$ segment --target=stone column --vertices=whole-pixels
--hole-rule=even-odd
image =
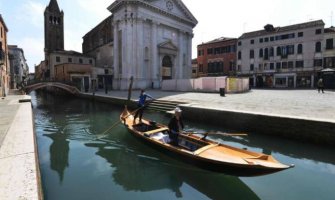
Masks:
[[[183,42],[184,32],[180,31],[179,31],[178,35],[179,35],[178,47],[177,60],[176,65],[174,66],[176,70],[176,76],[172,78],[178,79],[181,79],[183,76],[183,54],[187,52],[185,52],[185,46],[184,48]]]
[[[151,69],[152,73],[152,77],[151,77],[153,81],[158,81],[157,79],[160,77],[156,77],[159,75],[160,65],[160,59],[158,53],[157,35],[157,31],[158,25],[156,22],[152,22],[152,37],[151,56],[150,60],[152,60],[152,64]]]

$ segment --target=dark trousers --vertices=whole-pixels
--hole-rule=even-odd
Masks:
[[[170,130],[169,133],[169,137],[172,141],[172,143],[171,141],[172,145],[178,146],[178,139],[179,133],[173,130]]]
[[[134,118],[134,122],[139,115],[140,122],[142,119],[142,118],[144,110],[145,107],[143,106],[138,106],[138,110],[136,112]]]
[[[324,93],[324,87],[318,87],[318,90],[319,94],[321,89],[322,93]]]

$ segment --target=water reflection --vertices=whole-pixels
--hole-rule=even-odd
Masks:
[[[184,183],[190,186],[211,199],[259,199],[255,193],[237,177],[227,176],[202,170],[182,163],[165,156],[136,141],[132,136],[126,135],[124,140],[120,141],[104,141],[84,144],[89,147],[97,148],[96,154],[105,159],[114,169],[112,177],[114,182],[120,185],[127,191],[137,191],[144,192],[155,191],[163,189],[168,189],[174,193],[176,198],[183,198],[184,196],[181,188]],[[129,134],[127,132],[123,134]]]
[[[53,134],[45,134],[43,135],[52,139],[52,143],[50,146],[50,163],[51,169],[57,172],[59,176],[60,182],[61,183],[63,182],[64,176],[64,172],[67,167],[69,167],[69,152],[70,150],[69,145],[69,141],[66,140],[66,136],[60,133],[57,133]]]

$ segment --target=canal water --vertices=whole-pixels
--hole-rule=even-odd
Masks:
[[[97,139],[96,135],[102,133],[118,120],[122,108],[103,103],[67,97],[59,97],[33,91],[32,97],[41,173],[44,196],[46,200],[77,200],[132,199],[155,200],[188,199],[192,200],[203,199],[267,199],[271,200],[322,199],[335,199],[335,149],[299,143],[287,140],[253,134],[245,137],[210,136],[214,140],[238,147],[273,155],[280,162],[288,164],[295,164],[295,168],[274,174],[259,177],[243,178],[205,171],[169,157],[152,149],[131,136],[122,125],[117,126],[109,132],[108,138]],[[220,127],[208,126],[200,122],[196,123],[186,121],[187,127],[200,131],[227,131]],[[169,122],[169,117],[155,112],[146,112],[145,117],[164,123]]]

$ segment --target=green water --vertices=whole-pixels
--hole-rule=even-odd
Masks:
[[[250,178],[241,178],[205,171],[189,165],[158,152],[139,141],[127,132],[124,127],[120,125],[111,130],[109,136],[103,139],[97,140],[95,135],[103,132],[117,121],[122,108],[98,102],[91,102],[86,100],[52,96],[33,92],[32,95],[41,172],[44,197],[49,200],[141,199],[145,200],[150,199],[168,200],[175,199],[274,199],[335,199],[335,149],[316,146],[270,137],[251,134],[247,137],[235,137],[211,136],[212,139],[227,144],[273,155],[278,160],[283,163],[296,165],[296,167],[285,171],[270,175]],[[208,131],[213,130],[226,131],[221,127],[208,126],[204,124],[185,121],[188,127],[199,131]],[[146,112],[145,117],[164,123],[169,122],[169,117],[158,113]]]

